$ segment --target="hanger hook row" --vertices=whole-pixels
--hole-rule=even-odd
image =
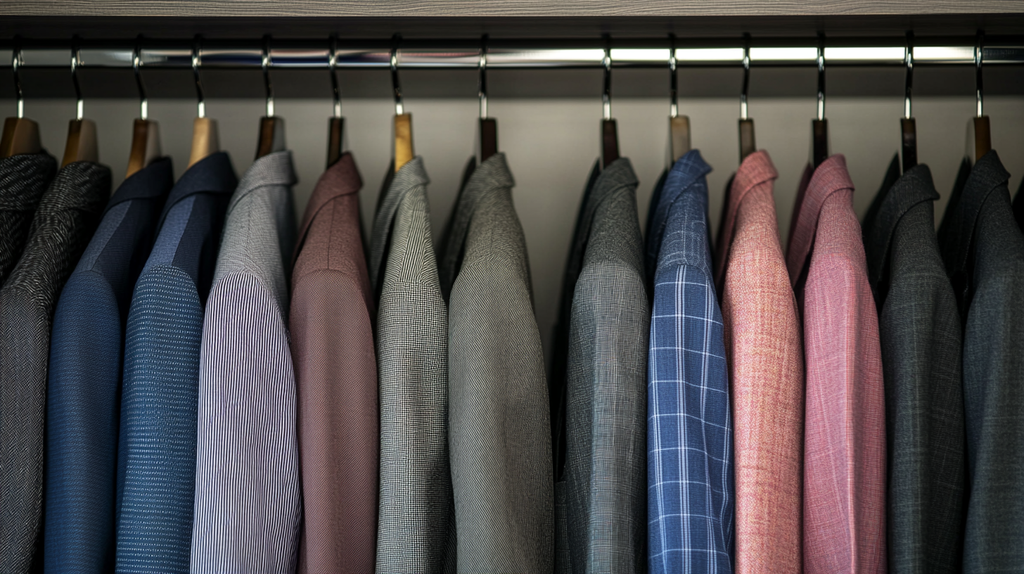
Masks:
[[[825,37],[824,33],[819,33],[818,38],[819,40],[817,50],[818,83],[817,96],[817,119],[820,121],[825,119],[825,58],[824,54],[825,50]]]
[[[603,109],[603,120],[611,120],[611,69],[612,65],[611,50],[611,36],[608,34],[604,34],[605,45],[602,63],[604,70],[604,80],[602,97]]]
[[[908,31],[906,35],[907,43],[905,58],[906,76],[904,113],[905,119],[912,119],[912,91],[913,79],[914,59],[913,55],[914,45],[914,36],[913,31]]]
[[[390,53],[390,67],[395,105],[396,115],[404,115],[404,105],[398,75],[398,53],[401,41],[401,35],[396,33],[393,37],[392,41],[392,45]]]
[[[197,118],[206,118],[205,109],[205,102],[204,93],[201,81],[200,72],[202,57],[202,34],[196,34],[193,40],[191,56],[191,62],[197,95]]]
[[[72,40],[71,57],[71,71],[72,79],[76,95],[76,120],[82,120],[84,117],[84,103],[78,77],[78,68],[80,64],[80,36],[74,35]]]
[[[273,88],[270,75],[270,67],[272,63],[270,46],[271,40],[271,34],[266,34],[263,38],[262,57],[261,64],[265,86],[266,98],[266,117],[274,117],[274,97]]]
[[[977,116],[978,117],[984,117],[983,104],[983,77],[982,68],[984,44],[984,32],[978,29],[975,51],[976,79]]]
[[[487,58],[487,51],[488,35],[484,34],[481,38],[481,43],[479,63],[479,107],[480,119],[486,119],[488,116],[488,100],[486,76]]]
[[[742,60],[743,72],[743,79],[740,97],[740,119],[745,120],[749,119],[748,112],[748,98],[750,67],[750,37],[749,33],[744,33],[743,38],[743,56]]]
[[[333,118],[341,118],[341,101],[339,85],[336,74],[337,52],[337,34],[331,34],[330,39],[329,67],[332,85],[333,99]]]
[[[12,53],[12,68],[14,80],[16,98],[17,112],[17,118],[24,118],[24,100],[20,76],[20,67],[23,62],[23,55],[20,35],[14,36],[14,43]]]
[[[140,33],[137,37],[132,59],[133,69],[140,99],[140,118],[144,121],[148,119],[148,98],[141,74],[142,60],[141,54],[143,37]]]
[[[676,38],[674,33],[669,33],[669,40],[670,45],[669,50],[669,56],[668,61],[670,73],[670,117],[674,118],[678,117],[678,91],[677,68],[676,45]]]

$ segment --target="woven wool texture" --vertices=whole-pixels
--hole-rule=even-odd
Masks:
[[[358,195],[362,184],[353,156],[347,152],[321,176],[305,210],[293,272],[290,322],[298,401],[298,428],[304,515],[299,570],[304,573],[335,572],[372,572],[375,566],[378,502],[379,450],[380,444],[377,375],[373,325],[375,309],[360,228]]]
[[[0,564],[10,572],[27,572],[38,566],[42,558],[41,546],[46,398],[51,324],[58,296],[99,222],[102,210],[111,193],[111,174],[108,167],[92,162],[76,162],[61,168],[40,201],[20,258],[0,291]]]
[[[880,573],[887,571],[885,503],[886,478],[885,413],[878,317],[869,284],[860,226],[852,207],[853,187],[842,155],[833,155],[814,171],[794,208],[794,227],[786,261],[797,299],[801,303],[806,370],[803,502],[803,567],[808,574],[837,572]]]
[[[804,411],[804,360],[798,311],[779,238],[773,191],[776,171],[766,151],[761,150],[744,159],[732,181],[716,263],[716,283],[720,286],[735,434],[736,541],[734,566],[737,573],[792,573],[801,571],[801,500]]]
[[[34,214],[44,193],[48,188],[57,171],[57,163],[54,157],[45,152],[36,154],[20,154],[0,159],[0,286],[4,282],[22,254]]]

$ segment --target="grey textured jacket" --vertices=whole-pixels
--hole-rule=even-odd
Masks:
[[[199,367],[196,478],[190,566],[191,573],[248,572],[292,574],[297,564],[302,509],[296,429],[296,387],[288,334],[288,265],[295,243],[295,220],[291,187],[296,181],[290,151],[280,151],[258,158],[244,174],[229,202],[215,273],[205,310]]]
[[[966,426],[968,499],[963,566],[966,573],[1019,571],[1024,561],[1024,498],[1021,494],[1024,476],[1024,380],[1024,238],[1014,219],[1007,184],[1009,176],[994,150],[989,152],[971,168],[965,164],[957,181],[964,185],[953,193],[939,232],[939,244],[958,299],[963,325],[963,388]]]
[[[952,287],[944,269],[934,228],[933,203],[938,198],[928,166],[918,165],[899,176],[899,164],[896,156],[863,224],[863,232],[870,282],[880,314],[879,321],[885,393],[888,466],[887,516],[889,569],[896,573],[959,573],[962,561],[965,476],[964,408],[961,380],[961,338],[960,319]]]
[[[643,251],[635,192],[638,182],[628,159],[620,158],[604,169],[585,198],[579,224],[587,236],[580,273],[573,292],[570,324],[566,408],[566,440],[565,499],[569,556],[573,573],[639,573],[645,571],[647,484],[646,480],[647,372],[650,309],[644,274]]]
[[[377,348],[380,398],[380,489],[376,571],[385,574],[451,572],[455,565],[454,516],[448,442],[448,312],[442,296],[431,238],[429,208],[425,189],[429,182],[420,157],[416,157],[394,174],[379,203],[371,237],[370,254],[370,278],[379,296],[377,331]]]
[[[1,286],[17,262],[23,250],[34,214],[44,193],[57,172],[57,163],[54,157],[45,152],[34,154],[20,154],[0,159],[0,284]]]
[[[111,173],[108,167],[93,162],[75,162],[61,168],[40,201],[21,257],[0,291],[0,568],[6,573],[29,572],[41,557],[40,549],[43,487],[44,427],[51,323],[59,294],[94,232],[111,192]]]
[[[502,153],[489,158],[474,170],[462,189],[448,227],[449,231],[441,262],[441,284],[449,287],[449,437],[458,541],[458,571],[468,573],[549,573],[553,571],[554,544],[550,430],[543,352],[534,312],[525,238],[510,195],[514,182]]]

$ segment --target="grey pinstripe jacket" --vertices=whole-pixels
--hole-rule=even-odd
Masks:
[[[371,237],[370,262],[371,281],[378,294],[377,348],[380,398],[380,490],[376,572],[381,573],[429,573],[453,571],[455,559],[452,489],[448,447],[448,316],[441,292],[431,235],[426,186],[429,182],[420,157],[416,157],[394,174],[379,203]]]
[[[449,299],[450,448],[458,544],[458,571],[468,573],[549,573],[553,571],[553,486],[547,390],[540,336],[534,313],[525,239],[510,196],[514,182],[503,155],[498,153],[476,168],[462,189],[449,224],[449,232],[441,261],[441,279]]]
[[[294,247],[295,227],[291,186],[296,182],[290,151],[280,151],[258,158],[244,174],[230,200],[214,277],[205,312],[199,367],[196,479],[190,572],[254,572],[288,574],[296,571],[301,513],[296,425],[296,388],[287,330],[288,287],[286,266]]]

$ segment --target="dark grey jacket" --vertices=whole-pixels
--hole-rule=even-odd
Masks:
[[[43,195],[57,171],[56,159],[46,152],[34,154],[19,154],[0,160],[0,286],[4,282],[21,255],[35,211]]]
[[[1007,184],[1009,176],[994,150],[979,159],[967,177],[957,177],[965,183],[959,193],[955,190],[938,234],[941,250],[956,293],[963,322],[963,383],[969,487],[964,551],[964,572],[1018,572],[1024,562],[1024,410],[1024,301],[1024,238],[1014,219]]]
[[[898,158],[894,158],[885,180],[862,225],[870,280],[878,308],[885,391],[888,465],[887,513],[889,569],[894,573],[952,573],[961,570],[965,474],[964,409],[961,382],[961,340],[960,319],[952,287],[944,269],[934,228],[933,203],[938,198],[928,166],[918,165],[900,176]]]

